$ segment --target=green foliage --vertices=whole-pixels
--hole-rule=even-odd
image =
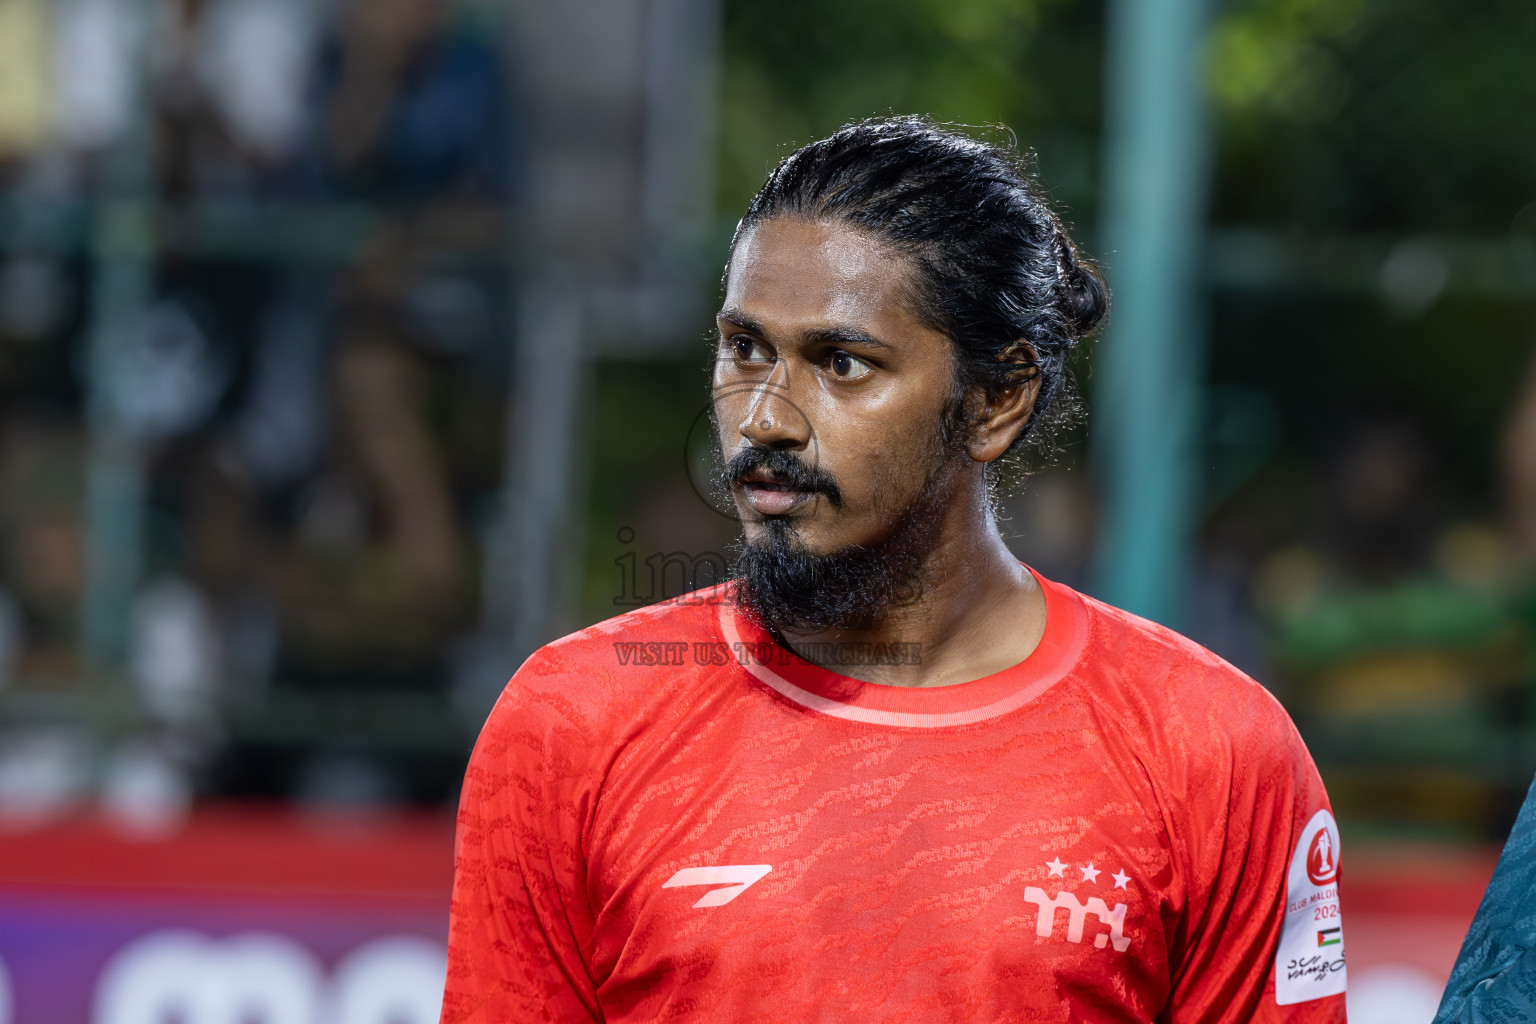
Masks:
[[[1453,0],[1231,0],[1219,6],[1209,39],[1207,69],[1217,126],[1214,222],[1289,225],[1332,231],[1503,233],[1518,212],[1536,200],[1536,132],[1528,131],[1536,97],[1536,5],[1527,0],[1492,0],[1470,5]],[[1040,154],[1042,176],[1082,217],[1093,203],[1105,3],[1067,0],[726,0],[722,72],[721,211],[737,213],[776,160],[791,148],[855,118],[888,112],[919,112],[964,125],[1004,124]]]
[[[1220,107],[1239,115],[1227,127],[1246,134],[1258,129],[1266,115],[1299,123],[1317,123],[1337,114],[1348,97],[1350,80],[1327,46],[1346,38],[1357,29],[1366,12],[1366,0],[1275,0],[1223,17],[1213,28],[1208,46],[1211,94]]]
[[[1536,134],[1528,130],[1536,95],[1536,6],[1525,0],[1498,0],[1472,5],[1446,0],[1237,0],[1219,17],[1211,36],[1208,71],[1218,117],[1219,158],[1215,214],[1217,222],[1288,223],[1327,230],[1503,233],[1517,211],[1536,198]]]
[[[1082,180],[1081,193],[1089,185],[1082,145],[1042,145],[1041,136],[1075,135],[1091,139],[1098,117],[1098,27],[1075,24],[1097,9],[1063,0],[786,0],[773,3],[727,0],[722,58],[721,209],[728,214],[741,210],[778,158],[798,144],[823,136],[849,120],[892,112],[929,114],[942,121],[973,125],[1005,125],[1044,154],[1048,181]],[[1048,149],[1061,149],[1060,166],[1056,166]]]

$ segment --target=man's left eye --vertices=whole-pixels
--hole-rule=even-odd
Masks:
[[[855,379],[865,376],[873,369],[868,363],[843,351],[837,351],[832,354],[828,364],[834,376],[843,379]]]

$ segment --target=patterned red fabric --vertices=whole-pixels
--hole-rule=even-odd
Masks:
[[[1277,1006],[1274,959],[1286,908],[1287,870],[1307,823],[1329,804],[1313,763],[1283,709],[1261,687],[1209,652],[1169,631],[1045,581],[1048,626],[1040,646],[1024,663],[985,679],[946,688],[865,685],[794,658],[738,614],[724,589],[617,617],[541,649],[515,675],[482,731],[462,791],[444,1023],[507,1024],[534,1021],[993,1021],[1344,1022],[1342,994]]]

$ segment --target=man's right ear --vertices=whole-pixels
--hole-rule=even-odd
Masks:
[[[970,455],[976,462],[989,463],[1005,454],[1028,424],[1032,415],[1042,380],[1037,350],[1028,342],[1019,338],[998,354],[998,361],[1009,364],[1002,388],[983,393],[971,418],[972,427],[967,446]]]

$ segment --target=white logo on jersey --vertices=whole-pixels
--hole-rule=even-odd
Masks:
[[[721,906],[730,902],[772,870],[771,865],[723,865],[681,869],[663,884],[663,888],[706,885],[725,885],[703,895],[693,906],[697,908]]]
[[[1035,886],[1027,886],[1023,898],[1038,907],[1036,934],[1044,939],[1053,935],[1057,909],[1066,909],[1069,914],[1067,940],[1074,943],[1083,943],[1087,915],[1091,913],[1110,928],[1109,933],[1099,933],[1093,940],[1094,947],[1102,949],[1111,942],[1117,952],[1124,952],[1130,946],[1130,940],[1123,932],[1127,906],[1122,903],[1116,904],[1112,911],[1100,897],[1090,897],[1086,903],[1080,902],[1074,893],[1063,890],[1053,899],[1046,896],[1043,890]]]
[[[1276,955],[1276,1003],[1288,1005],[1346,992],[1344,941],[1337,886],[1340,858],[1338,828],[1328,810],[1319,810],[1301,831],[1288,868],[1285,915]]]

